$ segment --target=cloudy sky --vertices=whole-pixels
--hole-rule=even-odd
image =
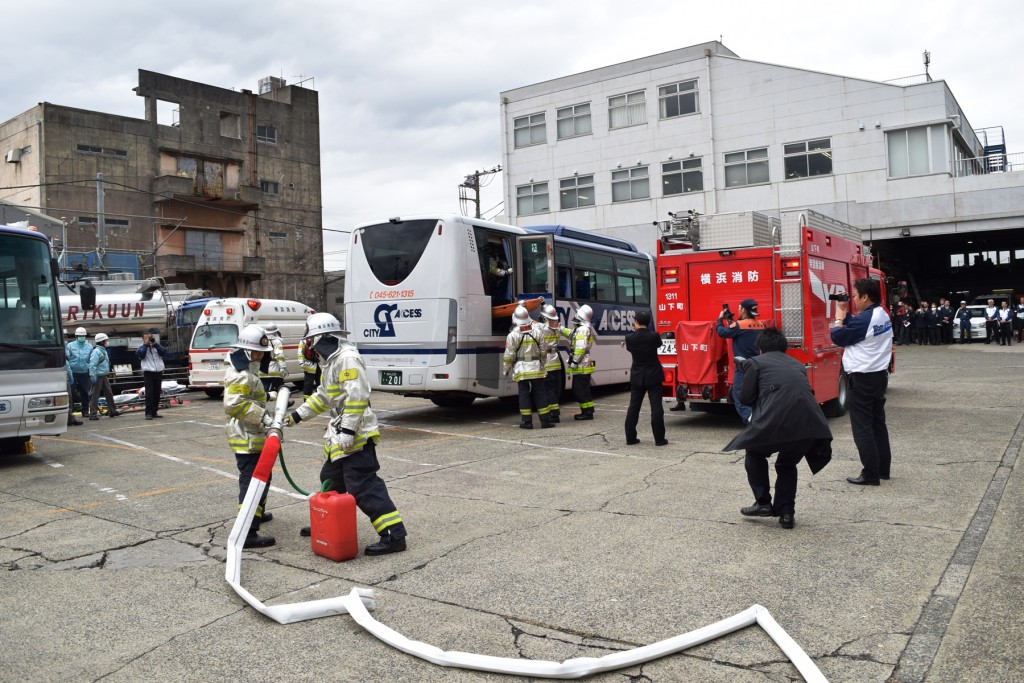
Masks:
[[[320,93],[324,229],[341,231],[363,221],[410,213],[459,212],[458,185],[469,172],[491,168],[501,161],[498,92],[715,39],[743,58],[881,81],[923,73],[922,52],[930,50],[932,78],[946,80],[974,128],[1003,125],[1010,152],[1024,151],[1024,89],[1019,85],[1024,57],[1024,14],[1013,0],[905,2],[879,1],[693,2],[650,0],[643,2],[455,2],[448,0],[257,2],[232,0],[74,3],[40,0],[4,6],[6,48],[0,75],[0,122],[43,102],[143,118],[143,101],[132,92],[140,68],[227,88],[256,90],[259,77],[283,76],[290,84],[304,79]],[[325,231],[325,265],[330,271],[344,266],[347,234]],[[482,193],[485,216],[501,214],[500,176]]]

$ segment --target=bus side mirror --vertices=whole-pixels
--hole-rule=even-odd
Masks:
[[[58,261],[56,258],[51,258],[50,261],[51,276],[55,281],[60,279],[60,269]]]
[[[92,311],[95,307],[97,294],[95,289],[87,280],[80,283],[80,297],[82,309],[86,311]]]

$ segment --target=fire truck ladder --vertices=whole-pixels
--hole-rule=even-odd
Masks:
[[[802,259],[801,244],[802,226],[806,224],[806,218],[801,214],[796,222],[791,225],[773,218],[772,241],[774,256],[772,260],[772,278],[779,288],[774,311],[776,319],[780,322],[781,330],[789,342],[804,345],[804,335],[802,322],[804,303],[802,299],[803,288],[798,270],[796,276],[788,275],[782,269],[783,262],[788,259]]]

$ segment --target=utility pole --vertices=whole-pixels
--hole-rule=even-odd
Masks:
[[[475,218],[481,218],[480,199],[480,191],[481,187],[480,180],[481,176],[489,175],[498,173],[503,169],[498,165],[489,170],[480,171],[478,170],[466,176],[464,181],[459,185],[460,197],[460,205],[464,205],[464,202],[473,202],[475,206],[475,210],[474,214]],[[473,196],[469,196],[469,192],[473,192]]]
[[[105,205],[104,200],[103,177],[103,173],[97,173],[96,177],[97,207],[97,237],[98,245],[96,250],[97,258],[97,270],[101,272],[105,270],[103,262],[103,257],[105,253]]]

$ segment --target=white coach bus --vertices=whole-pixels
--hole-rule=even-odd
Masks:
[[[632,328],[635,312],[651,308],[654,259],[626,241],[561,226],[516,227],[453,215],[396,217],[355,227],[350,240],[345,286],[345,322],[366,363],[373,390],[428,398],[439,406],[467,406],[477,397],[517,395],[516,384],[502,373],[502,356],[513,310],[519,301],[526,301],[535,320],[543,303],[554,303],[563,325],[569,326],[574,313],[583,303],[592,306],[596,340],[591,356],[596,362],[593,385],[628,383],[630,356],[620,342]]]

